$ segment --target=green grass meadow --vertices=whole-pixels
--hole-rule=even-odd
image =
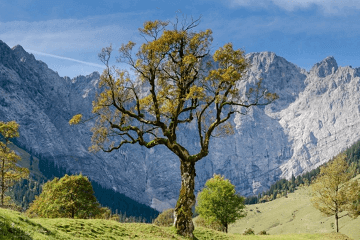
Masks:
[[[246,206],[247,216],[239,220],[234,224],[230,225],[229,230],[230,233],[241,233],[250,227],[256,233],[264,230],[271,235],[300,233],[307,234],[319,233],[319,234],[336,232],[335,220],[334,216],[326,217],[319,211],[313,207],[310,201],[310,187],[302,187],[293,193],[289,194],[287,198],[283,197],[270,202]],[[355,240],[360,239],[360,217],[353,219],[348,216],[339,219],[339,232],[344,234]],[[345,213],[341,213],[340,216],[347,214]]]
[[[67,239],[131,239],[187,239],[176,235],[176,229],[172,227],[159,227],[151,224],[139,223],[121,223],[114,221],[95,219],[69,219],[63,218],[53,219],[37,218],[31,219],[18,212],[6,209],[0,209],[0,239],[19,239],[28,240],[32,239],[36,240]],[[250,240],[257,239],[289,239],[300,240],[311,239],[315,240],[332,239],[337,239],[341,240],[350,239],[344,235],[332,233],[328,234],[312,233],[271,235],[255,235],[245,236],[238,233],[232,233],[227,234],[200,227],[196,227],[194,232],[196,239],[246,239]],[[236,224],[230,229],[235,232]]]
[[[242,239],[246,240],[265,239],[269,240],[273,239],[286,240],[303,240],[307,239],[316,240],[336,239],[343,240],[347,239],[360,240],[360,217],[353,219],[347,216],[339,220],[340,234],[335,233],[334,216],[326,217],[313,207],[310,201],[310,189],[307,187],[302,187],[293,193],[288,194],[288,198],[282,197],[270,202],[246,206],[247,216],[230,225],[228,234],[205,228],[200,227],[196,227],[194,233],[196,239]],[[187,239],[177,235],[174,227],[159,227],[151,224],[139,223],[121,223],[114,221],[99,219],[70,219],[60,218],[56,219],[34,218],[29,218],[19,212],[0,208],[0,239],[46,240],[57,239],[130,239]],[[245,230],[251,228],[256,234],[264,230],[271,235],[241,235]],[[30,155],[20,149],[16,149],[21,156],[25,167]],[[38,159],[34,158],[35,163],[33,166],[36,174],[41,174],[38,168]],[[360,175],[355,179],[360,180]]]

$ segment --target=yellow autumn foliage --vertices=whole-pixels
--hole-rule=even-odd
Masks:
[[[209,148],[210,138],[214,136],[221,137],[235,133],[230,120],[236,113],[241,113],[238,108],[248,108],[252,106],[269,104],[277,98],[276,94],[269,94],[262,88],[260,83],[250,92],[240,91],[237,87],[243,81],[248,65],[242,50],[233,49],[233,45],[229,42],[210,55],[210,47],[213,39],[211,30],[195,31],[201,19],[185,21],[173,23],[158,20],[145,22],[139,33],[146,40],[137,49],[134,42],[130,41],[120,46],[118,61],[129,65],[134,74],[131,78],[127,71],[111,67],[109,61],[113,46],[103,48],[99,56],[106,67],[100,78],[99,87],[100,91],[93,102],[93,113],[96,120],[95,126],[91,129],[93,133],[91,151],[101,150],[108,152],[119,149],[125,144],[138,144],[148,148],[152,148],[158,145],[163,145],[180,158],[182,167],[187,166],[183,176],[194,178],[191,166],[209,154]],[[179,215],[175,224],[182,231],[182,235],[192,237],[191,204],[194,200],[193,189],[182,185],[180,197],[175,212]],[[197,153],[191,154],[178,138],[178,133],[186,128],[184,124],[195,126],[199,141]],[[70,123],[80,122],[76,116]],[[182,224],[191,224],[186,227]]]
[[[29,169],[20,166],[16,163],[21,159],[14,151],[9,148],[10,139],[15,137],[19,137],[19,124],[14,121],[4,122],[0,121],[0,134],[4,140],[4,142],[0,141],[0,205],[4,206],[8,201],[5,194],[9,189],[11,187],[18,181],[25,178],[28,178],[29,174]]]
[[[72,125],[77,124],[81,121],[82,117],[82,114],[76,114],[78,115],[74,115],[72,118],[72,119],[69,120],[69,124]]]
[[[312,186],[312,199],[313,206],[323,213],[328,216],[334,215],[337,231],[339,231],[338,220],[340,218],[340,212],[349,211],[350,215],[357,217],[359,209],[354,209],[353,204],[359,197],[360,188],[357,181],[348,181],[352,178],[352,174],[349,170],[349,167],[346,161],[346,155],[342,153],[338,155],[324,166],[320,168],[320,174],[317,178]]]

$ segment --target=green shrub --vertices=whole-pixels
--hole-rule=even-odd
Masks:
[[[212,221],[214,222],[208,223],[200,214],[198,217],[194,219],[194,224],[197,226],[203,227],[211,229],[218,231],[224,231],[225,229],[223,225],[217,221]]]
[[[171,208],[166,210],[160,214],[158,216],[154,221],[153,224],[154,224],[158,226],[162,226],[166,227],[173,226],[174,220],[174,208]]]
[[[245,230],[243,234],[244,235],[255,235],[254,230],[250,228],[246,230]]]
[[[107,207],[101,207],[99,210],[99,214],[93,217],[96,219],[102,219],[111,220],[119,222],[120,220],[120,215],[118,214],[112,214],[110,209]]]
[[[60,179],[56,177],[51,181],[49,181],[43,185],[41,194],[35,197],[35,200],[30,205],[25,214],[30,217],[53,218],[75,218],[82,219],[95,218],[99,215],[105,215],[110,212],[110,209],[102,208],[96,199],[91,183],[87,177],[82,175],[83,174],[70,176],[66,174]]]
[[[260,231],[257,235],[268,235],[270,234],[266,234],[268,233],[264,230]]]

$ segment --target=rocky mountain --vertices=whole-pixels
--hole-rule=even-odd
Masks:
[[[249,110],[247,115],[237,115],[232,120],[236,130],[234,135],[223,138],[212,138],[209,155],[197,163],[196,190],[199,191],[204,185],[205,181],[215,173],[225,175],[236,187],[237,191],[246,196],[267,190],[270,185],[280,178],[289,178],[310,170],[329,160],[333,156],[359,139],[360,129],[360,109],[359,104],[360,68],[339,67],[333,57],[329,57],[318,63],[308,72],[270,52],[247,54],[251,67],[248,72],[248,84],[254,83],[257,79],[262,78],[264,86],[271,92],[276,92],[280,98],[274,103],[265,107],[255,107]],[[0,40],[0,121],[16,120],[21,126],[18,143],[34,153],[39,154],[75,173],[80,172],[103,185],[125,194],[135,200],[161,210],[175,206],[180,187],[179,161],[173,153],[160,146],[149,150],[136,145],[126,146],[116,152],[91,154],[87,150],[90,145],[92,120],[78,126],[69,126],[68,121],[73,115],[81,113],[87,118],[91,116],[92,102],[95,96],[99,75],[96,71],[90,75],[75,78],[61,77],[42,62],[37,60],[20,46],[10,47]],[[196,137],[193,133],[194,129],[190,123],[188,132],[180,134],[178,141],[189,147],[191,153],[198,145]]]

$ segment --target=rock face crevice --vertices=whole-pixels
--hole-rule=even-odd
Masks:
[[[360,68],[339,67],[333,57],[329,57],[318,63],[308,72],[271,52],[262,52],[245,55],[251,64],[246,77],[247,81],[244,86],[249,86],[261,78],[265,87],[271,92],[276,92],[280,98],[274,103],[265,107],[255,107],[249,110],[247,115],[237,115],[231,119],[235,129],[235,135],[211,139],[209,156],[196,163],[195,191],[201,190],[207,179],[212,177],[214,173],[225,175],[235,185],[238,192],[243,195],[251,195],[268,189],[270,185],[280,178],[289,178],[310,170],[320,165],[359,139],[360,129]],[[179,193],[181,182],[179,159],[162,145],[150,150],[137,145],[127,146],[115,152],[90,154],[87,150],[91,143],[91,135],[92,120],[78,126],[69,126],[68,122],[73,115],[81,113],[87,118],[91,117],[91,110],[100,74],[95,72],[87,76],[80,76],[75,78],[61,77],[18,45],[11,48],[0,40],[0,121],[16,120],[20,125],[20,134],[19,143],[34,152],[43,156],[75,173],[81,172],[104,186],[114,189],[142,203],[152,206],[160,211],[175,206]],[[178,141],[188,147],[190,152],[195,152],[199,147],[198,139],[196,135],[196,125],[188,124],[186,132],[179,134]]]

